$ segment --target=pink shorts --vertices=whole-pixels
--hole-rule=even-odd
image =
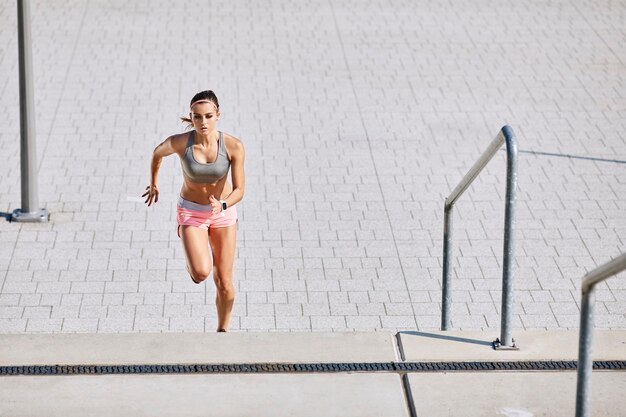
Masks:
[[[177,218],[178,226],[188,225],[198,227],[207,230],[210,228],[219,228],[228,227],[236,224],[238,220],[236,206],[231,206],[225,211],[213,214],[211,205],[204,205],[192,202],[179,197],[177,208]],[[178,227],[178,235],[180,238],[180,227]]]

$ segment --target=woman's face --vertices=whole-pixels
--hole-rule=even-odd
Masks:
[[[195,103],[191,109],[190,116],[194,128],[198,133],[207,134],[215,129],[217,121],[219,118],[220,114],[213,102]]]

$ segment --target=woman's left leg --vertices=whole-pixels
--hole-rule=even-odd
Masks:
[[[218,228],[209,228],[209,239],[211,248],[213,255],[213,276],[216,287],[216,303],[218,318],[218,322],[217,329],[227,329],[229,325],[234,301],[235,292],[233,284],[233,271],[236,246],[236,224],[231,226]]]

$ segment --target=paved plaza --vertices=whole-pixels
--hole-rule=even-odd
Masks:
[[[175,155],[164,161],[159,177],[160,201],[149,209],[140,197],[148,183],[152,149],[167,136],[185,130],[178,117],[186,115],[190,98],[200,90],[213,89],[220,100],[220,129],[241,138],[246,148],[246,194],[240,205],[235,279],[236,297],[231,328],[237,331],[278,331],[429,330],[439,328],[440,316],[444,200],[506,123],[516,132],[520,147],[516,233],[514,329],[578,328],[581,280],[585,273],[626,250],[626,2],[604,0],[421,2],[408,0],[206,1],[39,0],[31,2],[40,205],[51,213],[49,224],[0,223],[0,333],[214,332],[216,325],[215,288],[211,281],[195,286],[186,273],[182,246],[176,234],[175,205],[183,176]],[[452,327],[465,330],[499,330],[506,154],[500,151],[456,205]],[[19,118],[16,4],[9,1],[0,4],[0,211],[6,215],[20,206]],[[626,330],[626,273],[597,286],[596,327]]]

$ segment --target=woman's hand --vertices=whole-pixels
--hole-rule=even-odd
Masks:
[[[210,205],[211,203],[213,213],[221,213],[223,217],[224,215],[221,202],[214,197],[214,195],[210,195],[209,197]]]
[[[148,204],[149,207],[152,203],[154,203],[158,202],[158,198],[159,192],[157,186],[152,184],[147,187],[146,188],[147,191],[142,195],[142,197],[146,197],[146,201],[144,202]]]

